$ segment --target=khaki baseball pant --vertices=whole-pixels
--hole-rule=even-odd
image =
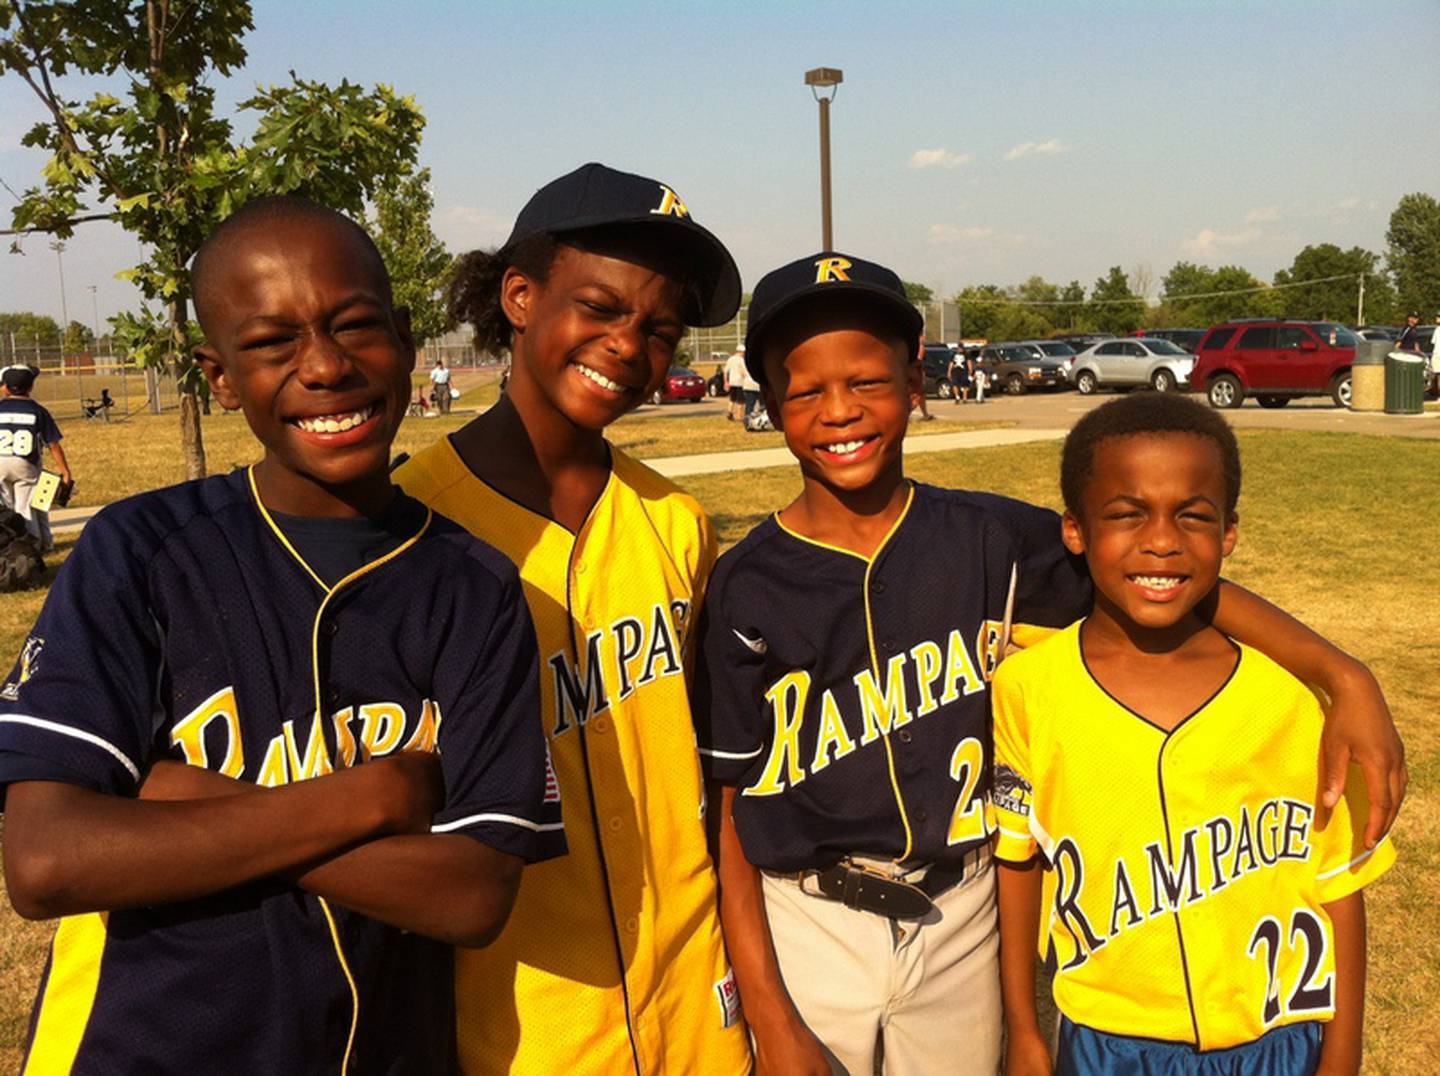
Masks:
[[[936,1076],[949,1073],[994,1074],[1000,1064],[1002,1018],[994,872],[987,858],[977,874],[938,896],[935,912],[923,920],[894,920],[813,894],[813,880],[763,875],[766,910],[783,980],[803,1019],[831,1054],[832,1069],[839,1076],[872,1076],[878,1039],[883,1038],[883,1072],[889,1076]]]

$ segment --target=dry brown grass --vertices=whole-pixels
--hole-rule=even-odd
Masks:
[[[1241,431],[1246,471],[1240,544],[1227,573],[1302,617],[1372,665],[1384,684],[1408,746],[1413,783],[1395,834],[1401,857],[1393,871],[1369,890],[1370,959],[1365,1072],[1382,1074],[1430,1072],[1440,1053],[1440,1028],[1430,1010],[1440,987],[1440,904],[1435,897],[1440,865],[1440,613],[1431,548],[1440,529],[1440,446],[1421,441],[1320,433]],[[1057,444],[1034,444],[916,456],[909,467],[915,477],[940,484],[986,488],[1058,507]],[[691,478],[686,483],[716,520],[724,542],[730,544],[799,489],[793,468]],[[49,930],[17,920],[7,907],[0,909],[0,1066],[15,1058]],[[614,430],[642,451],[664,444],[663,456],[692,449],[670,447],[690,437],[671,433],[669,409],[655,416],[637,415]],[[38,594],[6,597],[0,605],[0,653],[14,654],[40,602]],[[443,422],[411,423],[430,439]],[[721,448],[714,424],[706,424],[703,439]],[[737,434],[746,445],[758,445],[751,435]]]

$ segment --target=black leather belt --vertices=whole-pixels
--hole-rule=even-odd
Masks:
[[[888,877],[873,868],[856,865],[849,861],[843,861],[825,870],[806,872],[814,877],[820,893],[849,907],[897,919],[922,919],[934,909],[933,899],[962,880],[965,875],[965,859],[957,862],[933,865],[918,882],[912,883]]]

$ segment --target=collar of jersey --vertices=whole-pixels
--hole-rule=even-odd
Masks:
[[[425,519],[415,533],[395,548],[382,556],[359,567],[332,586],[325,583],[292,544],[275,521],[259,495],[254,472],[255,468],[253,464],[247,468],[247,481],[253,501],[269,529],[282,545],[327,596],[343,588],[353,581],[397,557],[414,545],[429,528],[433,518],[433,511],[427,507]]]
[[[872,554],[868,557],[857,552],[809,537],[787,526],[782,519],[779,511],[773,513],[774,522],[786,534],[804,543],[857,559],[868,565],[874,562],[888,546],[892,538],[907,517],[915,497],[915,484],[907,480],[907,497],[901,512]]]

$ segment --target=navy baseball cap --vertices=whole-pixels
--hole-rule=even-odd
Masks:
[[[741,278],[732,256],[717,237],[693,220],[685,203],[671,187],[661,182],[591,162],[543,186],[531,197],[517,218],[506,247],[541,232],[561,236],[569,232],[620,225],[667,229],[693,252],[697,273],[697,327],[716,326],[731,320],[738,310],[741,296]]]
[[[22,365],[12,365],[4,368],[0,375],[0,379],[4,385],[17,392],[29,392],[35,382],[38,371],[28,366]]]
[[[906,335],[918,341],[924,325],[923,317],[907,296],[901,279],[895,272],[877,263],[834,251],[823,251],[790,263],[765,275],[755,287],[750,304],[746,342],[746,364],[753,378],[763,382],[763,351],[760,338],[781,313],[812,297],[846,294],[880,308],[893,317]]]

